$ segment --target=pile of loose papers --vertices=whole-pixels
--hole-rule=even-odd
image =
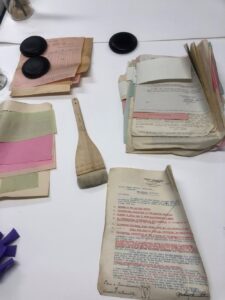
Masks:
[[[219,79],[215,59],[213,53],[211,44],[204,40],[197,46],[193,43],[189,49],[187,45],[185,46],[188,53],[188,57],[173,57],[150,55],[141,55],[134,60],[129,62],[125,75],[121,75],[119,79],[119,89],[124,111],[124,141],[126,145],[126,152],[131,153],[164,153],[188,156],[193,156],[214,149],[220,143],[222,143],[225,135],[225,126],[223,110],[224,105],[224,101],[222,96],[223,92]]]
[[[49,192],[50,174],[50,170],[56,168],[55,151],[55,139],[54,135],[56,131],[55,116],[51,104],[47,103],[41,104],[30,104],[20,103],[13,101],[6,101],[0,104],[0,197],[21,198],[41,197],[48,196]]]
[[[93,42],[93,38],[75,37],[70,37],[66,38],[56,38],[47,40],[47,50],[41,55],[48,59],[50,63],[50,69],[46,74],[39,78],[35,79],[30,79],[24,76],[22,72],[22,67],[24,63],[28,58],[21,54],[20,59],[13,78],[10,89],[11,89],[11,96],[16,97],[37,95],[50,94],[56,94],[69,93],[72,87],[79,84],[82,75],[87,72],[90,66]]]

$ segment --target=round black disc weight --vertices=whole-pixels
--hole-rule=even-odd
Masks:
[[[21,53],[25,56],[30,57],[38,56],[44,53],[44,52],[47,48],[47,44],[46,40],[42,37],[38,36],[31,36],[26,39],[21,43],[20,48]]]
[[[50,63],[48,59],[44,57],[40,56],[36,57],[29,58],[24,64],[23,63],[22,70],[23,74],[28,78],[33,79],[38,78],[42,76],[47,73],[50,67]]]
[[[109,45],[112,51],[119,54],[126,54],[133,51],[137,46],[137,39],[133,34],[126,32],[120,32],[115,34],[110,38],[109,43]]]

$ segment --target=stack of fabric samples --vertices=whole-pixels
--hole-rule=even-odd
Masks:
[[[47,103],[41,104],[29,104],[12,101],[5,101],[0,104],[0,198],[21,198],[44,197],[49,196],[50,174],[50,170],[56,168],[55,143],[56,125],[54,112],[51,104]]]
[[[188,56],[180,57],[174,57],[151,55],[142,55],[129,62],[125,75],[121,75],[119,79],[119,89],[124,111],[124,141],[126,145],[126,151],[129,153],[172,154],[186,156],[193,156],[208,151],[221,149],[224,145],[225,129],[225,123],[223,107],[224,103],[222,87],[220,83],[215,60],[213,53],[211,44],[206,41],[202,41],[197,47],[194,43],[190,49],[186,46]]]
[[[72,88],[80,83],[81,78],[89,69],[91,59],[93,43],[93,38],[75,37],[68,37],[66,38],[61,38],[47,39],[47,47],[45,51],[42,55],[43,57],[47,58],[50,64],[50,68],[47,73],[39,78],[33,79],[25,77],[22,71],[22,67],[29,58],[21,54],[20,59],[13,78],[10,88],[12,97],[32,96],[36,95],[57,94],[69,94]]]

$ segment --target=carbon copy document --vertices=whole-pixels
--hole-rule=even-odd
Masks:
[[[163,112],[170,113],[168,112],[176,113],[174,112],[197,113],[205,113],[209,111],[209,108],[202,88],[195,72],[192,72],[193,78],[191,82],[170,82],[145,84],[135,85],[135,106],[134,111],[141,112]]]
[[[107,194],[106,215],[104,232],[101,252],[98,288],[100,294],[128,298],[152,300],[182,300],[199,299],[203,300],[210,299],[206,273],[183,207],[170,167],[163,172],[124,168],[115,168],[110,170]]]

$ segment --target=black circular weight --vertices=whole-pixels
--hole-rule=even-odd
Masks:
[[[48,59],[44,57],[40,56],[36,57],[29,58],[24,64],[23,63],[22,70],[23,74],[28,78],[33,79],[39,78],[40,77],[47,73],[50,67],[50,63]]]
[[[45,39],[43,37],[39,36],[30,36],[23,41],[20,46],[20,50],[23,55],[29,57],[33,57],[38,56],[44,53],[47,48],[47,43]]]
[[[109,46],[113,52],[120,54],[126,54],[132,52],[137,46],[137,38],[132,34],[128,32],[120,32],[115,34],[110,38],[109,42]]]

